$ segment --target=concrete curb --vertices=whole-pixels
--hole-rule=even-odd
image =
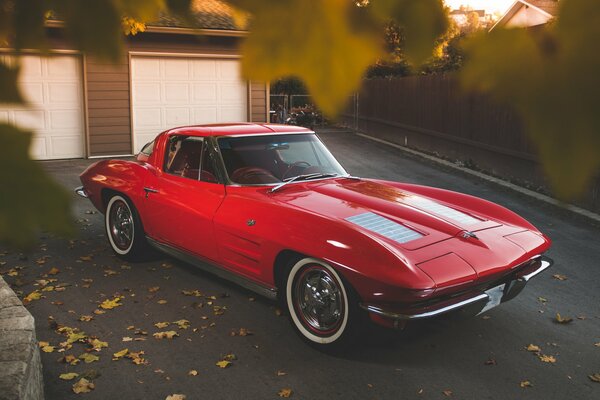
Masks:
[[[392,142],[352,130],[347,130],[347,132],[352,133],[358,136],[383,144],[390,146],[404,152],[444,166],[481,179],[514,191],[537,200],[568,211],[586,219],[600,226],[600,215],[590,211],[574,205],[565,203],[551,197],[528,189],[514,184],[498,178],[493,177],[484,173],[460,166],[453,163]]]
[[[44,399],[42,369],[40,353],[36,337],[34,319],[2,277],[0,277],[0,400],[40,400]]]

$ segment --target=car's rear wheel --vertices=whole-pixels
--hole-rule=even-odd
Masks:
[[[134,205],[122,195],[116,194],[111,197],[107,205],[105,216],[105,226],[108,239],[112,249],[119,257],[129,261],[138,261],[144,259],[148,254],[148,247],[140,218]]]
[[[298,333],[307,341],[314,346],[324,348],[333,348],[342,347],[352,342],[356,337],[360,313],[358,309],[358,301],[351,287],[345,283],[337,271],[328,264],[320,260],[312,258],[303,258],[294,263],[287,274],[285,300],[293,325]]]

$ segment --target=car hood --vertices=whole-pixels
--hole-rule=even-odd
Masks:
[[[456,236],[463,232],[474,232],[499,226],[499,222],[490,220],[458,206],[444,203],[402,190],[382,182],[367,180],[340,179],[299,185],[294,190],[278,196],[278,200],[287,204],[349,224],[369,235],[374,235],[396,246],[410,250],[421,248]],[[301,186],[309,186],[311,190],[302,190]]]

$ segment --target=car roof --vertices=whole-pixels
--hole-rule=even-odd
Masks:
[[[306,128],[292,125],[268,124],[246,123],[230,123],[228,124],[212,124],[178,127],[169,130],[163,133],[170,135],[177,134],[177,135],[200,136],[236,136],[260,134],[270,134],[301,133],[303,132],[310,133],[314,132]]]

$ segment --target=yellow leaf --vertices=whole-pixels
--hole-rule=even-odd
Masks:
[[[122,340],[124,342],[130,342],[134,340],[130,337],[123,337]]]
[[[77,394],[82,393],[88,393],[95,388],[95,385],[91,382],[84,378],[81,378],[79,381],[74,384],[72,388],[73,392]]]
[[[93,313],[97,315],[101,315],[106,313],[106,311],[96,309],[96,310],[93,311]]]
[[[172,323],[179,325],[177,326],[181,329],[188,329],[189,327],[190,322],[188,320],[182,319],[181,320],[175,321]]]
[[[50,353],[54,351],[55,347],[53,346],[48,345],[43,347],[42,346],[41,350],[46,353]]]
[[[160,288],[161,287],[156,286],[154,287],[150,287],[148,290],[148,292],[153,293],[157,292]]]
[[[568,279],[567,276],[559,274],[556,274],[552,275],[553,278],[561,281],[564,281]]]
[[[190,370],[188,373],[189,376],[196,376],[198,375],[198,371],[196,370]]]
[[[160,300],[156,302],[161,305],[167,304],[167,300],[161,299]]]
[[[41,348],[49,345],[49,342],[45,341],[39,341],[38,344],[39,347]]]
[[[55,275],[59,273],[61,271],[58,268],[54,267],[53,268],[52,267],[48,273],[48,275]]]
[[[276,372],[276,375],[279,376],[283,376],[287,375],[287,373],[283,371],[280,370]]]
[[[40,291],[36,290],[26,296],[23,300],[23,304],[25,304],[25,305],[35,300],[39,300],[40,299],[42,295]]]
[[[176,331],[165,331],[161,332],[157,332],[153,334],[154,338],[158,339],[162,339],[166,338],[167,339],[171,339],[176,336],[179,336]]]
[[[82,315],[81,317],[80,315],[79,321],[86,322],[88,322],[92,320],[93,318],[93,316],[89,315]]]
[[[89,344],[94,350],[99,351],[103,348],[108,347],[108,343],[106,342],[100,341],[99,339],[95,338],[93,339],[88,341]]]
[[[541,361],[547,363],[554,363],[556,362],[556,358],[554,356],[550,356],[541,354],[541,355],[538,356],[540,360]]]
[[[70,333],[67,338],[67,343],[70,344],[80,341],[84,341],[82,340],[88,337],[87,336],[85,333],[86,332],[72,332],[74,333]]]
[[[117,297],[111,300],[108,299],[104,301],[100,304],[100,307],[106,310],[109,310],[122,305],[120,302],[121,301],[121,297]]]
[[[526,380],[525,381],[521,381],[520,383],[520,387],[523,388],[531,387],[533,386],[530,381]]]
[[[60,379],[67,380],[71,380],[78,377],[80,375],[76,373],[64,373],[59,376]]]
[[[451,397],[453,393],[451,390],[445,390],[441,392],[447,397]]]
[[[117,360],[123,357],[128,354],[129,350],[127,348],[113,354],[113,359],[116,360]]]
[[[99,360],[99,357],[93,354],[87,353],[82,353],[78,358],[82,360],[87,364],[94,362]]]
[[[226,368],[230,366],[231,364],[231,362],[229,361],[223,360],[216,362],[216,366],[220,367],[221,368]]]
[[[186,398],[186,396],[182,394],[173,394],[168,396],[167,396],[165,400],[185,400]]]
[[[541,350],[539,346],[533,344],[529,344],[526,349],[527,351],[532,352],[540,352]]]
[[[93,257],[94,256],[89,255],[87,256],[82,256],[78,258],[82,261],[92,261]]]
[[[277,393],[279,397],[285,398],[289,398],[292,394],[293,393],[292,389],[288,388],[283,388]]]
[[[572,318],[568,317],[562,317],[558,312],[554,320],[556,323],[563,324],[567,324],[572,322],[573,320]]]
[[[596,374],[588,375],[589,379],[597,383],[600,383],[600,373],[594,373]]]
[[[319,1],[291,0],[283,2],[248,2],[243,6],[254,15],[249,27],[251,33],[242,44],[242,73],[247,80],[269,81],[286,76],[298,76],[302,78],[321,110],[331,116],[338,114],[348,101],[348,96],[359,88],[362,76],[366,68],[377,60],[382,53],[382,47],[377,36],[357,32],[348,17],[354,2],[343,0]]]
[[[166,328],[169,324],[169,322],[157,322],[159,323],[155,323],[154,326],[160,329]]]

